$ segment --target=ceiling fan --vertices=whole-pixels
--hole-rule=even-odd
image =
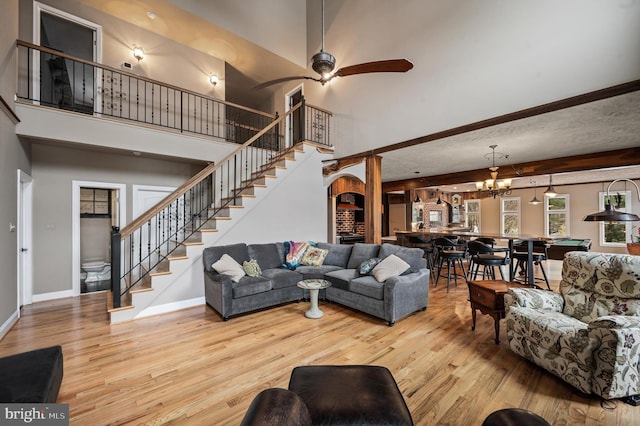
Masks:
[[[321,50],[312,57],[312,69],[319,74],[321,78],[306,76],[292,76],[271,80],[258,85],[253,88],[259,90],[275,84],[293,80],[306,79],[319,82],[323,85],[329,81],[336,77],[343,77],[357,74],[387,72],[406,72],[413,68],[413,64],[409,61],[405,59],[400,59],[384,60],[364,63],[343,67],[332,73],[335,67],[335,57],[324,49],[324,0],[322,2],[322,45]]]

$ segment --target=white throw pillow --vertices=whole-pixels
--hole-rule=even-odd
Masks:
[[[372,271],[371,273],[378,282],[383,282],[392,277],[397,276],[401,274],[411,267],[410,265],[395,255],[391,254],[378,263]]]
[[[235,261],[230,255],[224,254],[218,261],[212,264],[212,268],[216,270],[218,273],[228,275],[230,276],[233,282],[238,282],[241,278],[245,276],[245,272],[242,266]]]

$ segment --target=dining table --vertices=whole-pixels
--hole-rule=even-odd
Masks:
[[[508,240],[508,250],[510,259],[513,259],[514,249],[514,241],[519,241],[526,242],[527,248],[527,271],[533,271],[534,266],[533,253],[533,245],[534,241],[543,241],[547,242],[555,240],[557,238],[542,235],[530,234],[509,234],[485,232],[473,232],[468,230],[452,228],[427,228],[415,231],[396,231],[397,240],[399,245],[404,245],[411,246],[408,242],[408,236],[413,236],[424,239],[426,241],[442,236],[457,237],[469,240],[481,237],[486,238],[492,238],[496,240]],[[512,261],[509,268],[509,281],[515,281],[515,263]],[[527,284],[532,287],[535,286],[535,278],[533,272],[527,275]]]

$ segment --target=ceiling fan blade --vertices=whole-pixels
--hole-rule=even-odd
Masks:
[[[392,60],[386,60],[364,63],[341,68],[335,72],[333,76],[338,76],[342,77],[351,75],[367,73],[388,72],[406,72],[413,68],[413,64],[409,61],[405,59],[396,59]]]
[[[307,76],[288,76],[290,77],[285,77],[268,81],[255,86],[254,86],[253,90],[260,90],[265,88],[269,86],[289,81],[301,79],[307,79],[320,82],[322,81],[320,79]]]

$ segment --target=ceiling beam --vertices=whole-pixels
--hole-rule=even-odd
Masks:
[[[588,154],[531,162],[515,164],[511,166],[501,166],[499,170],[499,178],[512,178],[580,171],[636,165],[640,164],[640,147]],[[486,180],[489,174],[488,168],[474,170],[395,181],[383,182],[383,193],[394,191],[401,191],[432,186],[460,184]]]
[[[457,127],[408,140],[335,159],[337,163],[332,166],[339,169],[353,163],[359,159],[362,160],[371,155],[378,155],[388,152],[427,143],[493,126],[568,108],[629,93],[640,90],[640,80],[636,80],[617,85],[540,105],[503,115],[483,120]]]

